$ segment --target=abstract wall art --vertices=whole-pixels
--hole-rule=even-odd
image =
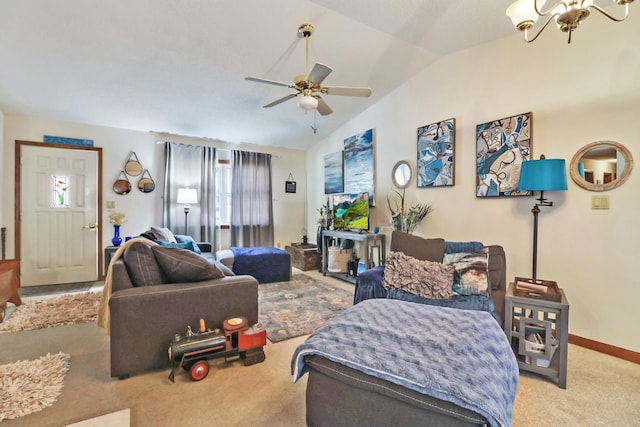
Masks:
[[[529,191],[517,191],[522,161],[530,160],[532,140],[532,112],[521,114],[481,124],[476,126],[476,198],[531,195]]]
[[[425,126],[419,127],[417,131],[417,187],[422,188],[427,187],[450,186],[454,186],[454,155],[455,133],[455,119],[452,118]]]
[[[369,192],[369,206],[375,206],[374,187],[374,173],[375,167],[374,160],[374,140],[375,134],[374,129],[370,129],[361,133],[352,136],[344,140],[344,192],[349,193]]]
[[[342,150],[337,152],[331,153],[324,156],[324,186],[325,184],[324,194],[331,194],[343,192],[343,154]]]

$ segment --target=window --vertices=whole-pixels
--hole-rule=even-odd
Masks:
[[[219,160],[216,170],[216,224],[220,227],[228,227],[230,223],[231,201],[231,171],[230,162],[227,160]]]

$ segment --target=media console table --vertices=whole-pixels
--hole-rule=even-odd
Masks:
[[[377,265],[381,265],[385,258],[385,235],[380,233],[376,234],[362,232],[362,233],[350,231],[330,230],[325,230],[322,234],[322,271],[325,276],[329,275],[355,284],[356,277],[345,273],[335,273],[328,271],[328,246],[340,245],[343,239],[350,239],[362,246],[358,252],[360,260],[364,262],[365,268],[369,268],[372,261]],[[373,254],[375,248],[377,255]]]

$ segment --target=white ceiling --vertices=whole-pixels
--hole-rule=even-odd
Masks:
[[[513,34],[515,30],[504,12],[512,0],[239,0],[0,0],[0,111],[104,126],[212,138],[234,143],[247,143],[305,149],[379,100],[442,55]],[[267,110],[261,106],[291,93],[287,88],[245,81],[246,75],[290,83],[295,75],[305,73],[305,42],[296,31],[302,22],[312,22],[316,28],[310,40],[310,66],[319,61],[335,69],[323,83],[330,86],[365,86],[373,89],[371,98],[357,98],[328,95],[324,97],[335,113],[317,117],[318,134],[313,134],[314,115],[298,108],[294,99]]]

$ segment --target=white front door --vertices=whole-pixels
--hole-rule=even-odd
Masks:
[[[38,145],[21,145],[20,192],[21,214],[21,286],[29,286],[94,281],[98,279],[97,257],[98,249],[98,152],[89,150],[57,148]]]

